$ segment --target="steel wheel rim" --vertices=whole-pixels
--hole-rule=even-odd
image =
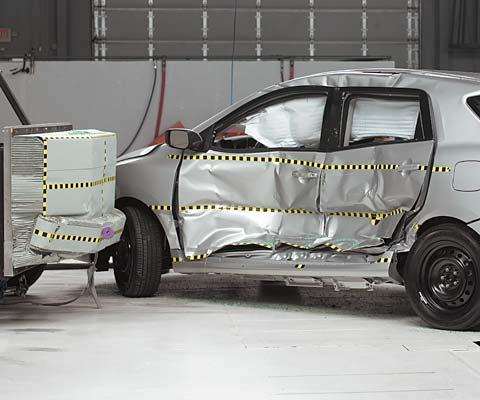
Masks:
[[[453,312],[469,303],[475,292],[476,288],[476,276],[473,259],[466,249],[450,242],[444,242],[436,245],[432,246],[424,261],[421,275],[420,286],[422,293],[427,299],[430,306],[445,312]]]

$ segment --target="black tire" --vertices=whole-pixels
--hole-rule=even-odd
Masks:
[[[153,215],[147,210],[130,206],[122,208],[126,216],[126,224],[119,243],[116,247],[113,257],[114,274],[117,285],[122,295],[129,297],[146,297],[154,295],[157,292],[160,282],[162,270],[163,252],[163,244],[164,234],[160,225]]]
[[[8,287],[17,287],[22,276],[23,275],[25,275],[27,288],[31,287],[41,276],[44,270],[44,266],[43,265],[39,265],[31,268],[20,274],[10,279],[9,279],[7,283]]]
[[[480,322],[480,239],[476,233],[468,227],[453,223],[446,223],[431,228],[424,232],[417,240],[409,253],[404,274],[406,290],[412,305],[417,314],[428,324],[438,329],[455,330],[467,330],[479,326]]]

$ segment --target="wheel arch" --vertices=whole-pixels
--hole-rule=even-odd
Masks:
[[[433,227],[446,223],[452,223],[463,226],[467,227],[469,225],[460,219],[454,217],[448,216],[436,216],[428,219],[419,224],[419,228],[417,232],[417,238],[423,234],[424,232]]]
[[[165,240],[164,241],[164,249],[166,256],[164,261],[169,260],[168,266],[171,266],[170,245],[168,237],[167,232],[162,222],[148,205],[136,198],[132,197],[124,197],[116,199],[115,203],[115,207],[119,209],[123,207],[129,206],[136,207],[142,209],[152,217],[160,227],[163,231]]]
[[[466,222],[461,220],[461,219],[449,216],[435,216],[429,218],[418,224],[418,228],[415,241],[421,236],[428,230],[436,226],[447,223],[452,223],[466,227],[470,227]],[[403,282],[405,265],[410,250],[405,252],[397,253],[397,264],[391,272],[394,279],[399,282]],[[478,234],[480,232],[475,232]]]

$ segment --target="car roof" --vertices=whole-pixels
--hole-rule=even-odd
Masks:
[[[453,85],[457,84],[465,87],[470,85],[474,90],[478,90],[480,83],[480,74],[468,72],[423,70],[392,68],[367,68],[363,69],[357,69],[329,71],[297,78],[283,83],[280,86],[294,86],[307,84],[333,86],[371,86],[375,85],[382,86],[405,86],[397,83],[402,80],[407,80],[411,85],[414,81],[418,86],[430,86],[432,81],[443,82]]]
[[[422,90],[428,94],[431,100],[431,106],[433,110],[433,115],[437,122],[436,127],[437,137],[442,139],[449,134],[453,136],[461,124],[465,128],[462,134],[466,137],[467,127],[470,135],[476,135],[474,140],[480,140],[480,135],[477,134],[479,120],[465,104],[467,96],[480,95],[480,74],[465,72],[437,71],[391,68],[367,68],[365,69],[358,69],[331,71],[305,76],[273,85],[257,92],[237,102],[194,128],[198,133],[241,105],[255,99],[264,94],[283,88],[302,86],[356,87],[414,88]]]

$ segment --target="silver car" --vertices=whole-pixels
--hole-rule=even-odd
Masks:
[[[127,296],[152,296],[158,288],[161,275],[170,269],[187,274],[234,274],[255,276],[262,280],[280,280],[291,286],[323,287],[330,284],[337,290],[360,288],[372,290],[375,285],[386,283],[404,284],[413,307],[421,318],[435,328],[462,330],[477,327],[480,322],[480,78],[475,75],[392,69],[329,72],[300,78],[267,88],[242,100],[190,130],[172,129],[166,133],[167,144],[150,147],[129,154],[119,159],[117,170],[117,206],[127,215],[127,224],[119,246],[109,250],[114,259],[114,272],[120,291]]]

